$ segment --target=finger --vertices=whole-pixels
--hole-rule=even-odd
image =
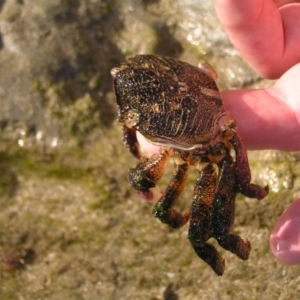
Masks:
[[[239,50],[242,55],[257,72],[264,75],[268,75],[268,77],[273,77],[274,74],[265,74],[265,65],[271,65],[274,55],[281,57],[283,56],[284,48],[284,33],[281,21],[281,17],[275,4],[272,0],[253,0],[249,1],[231,0],[214,0],[217,14],[229,37],[234,46]],[[274,50],[270,54],[270,49]]]
[[[300,69],[300,62],[294,66],[285,73],[276,83],[273,88],[269,89],[269,92],[271,92],[275,98],[280,99],[288,105],[294,113],[296,119],[297,119],[299,131],[298,129],[298,135],[300,140],[300,87],[299,83]]]
[[[276,83],[275,85],[265,90],[243,90],[227,91],[223,93],[224,103],[226,108],[236,120],[238,128],[238,132],[249,149],[276,149],[289,151],[300,150],[300,86],[299,82],[300,68],[300,63],[299,63],[286,72]]]
[[[227,91],[223,93],[225,107],[230,113],[236,121],[238,133],[246,145],[248,149],[275,149],[289,151],[293,151],[300,150],[300,141],[299,134],[300,130],[299,125],[294,113],[289,105],[280,100],[280,98],[276,98],[269,92],[272,88],[268,90],[239,90]]]
[[[298,29],[300,25],[300,4],[294,4],[286,5],[278,10],[277,5],[271,0],[253,0],[249,1],[231,0],[214,0],[217,14],[231,41],[237,49],[253,68],[260,74],[266,77],[273,78],[277,78],[293,65],[300,61],[300,32]]]
[[[279,219],[276,224],[271,235],[270,240],[270,246],[273,253],[276,258],[280,261],[285,264],[292,265],[300,263],[300,219],[299,215],[300,207],[300,197],[288,207]]]

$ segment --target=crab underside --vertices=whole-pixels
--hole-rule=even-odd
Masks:
[[[197,68],[171,58],[152,55],[140,55],[130,59],[119,67],[112,70],[116,97],[119,110],[119,121],[123,124],[124,142],[134,156],[141,160],[137,166],[129,171],[129,179],[132,185],[144,198],[151,199],[157,182],[163,176],[169,157],[174,159],[175,171],[167,188],[154,206],[153,215],[173,228],[178,228],[189,222],[188,238],[198,256],[211,266],[217,275],[222,275],[225,268],[225,262],[215,247],[207,242],[210,238],[216,239],[221,247],[235,254],[243,260],[248,259],[251,249],[250,242],[230,232],[234,222],[236,194],[240,193],[248,197],[260,200],[268,194],[268,186],[264,187],[250,183],[251,175],[246,150],[236,131],[235,122],[224,109],[221,96],[215,82],[216,74],[208,64]],[[200,173],[195,185],[191,209],[182,215],[173,208],[185,186],[190,165],[194,166]],[[137,129],[151,142],[161,146],[160,154],[144,155],[140,152],[136,136]]]

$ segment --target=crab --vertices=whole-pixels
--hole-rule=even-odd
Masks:
[[[150,199],[154,197],[157,182],[163,175],[169,159],[174,159],[175,171],[166,189],[159,197],[153,209],[153,215],[172,228],[178,228],[189,222],[188,238],[196,254],[211,267],[218,276],[223,275],[225,268],[225,260],[208,240],[214,238],[222,248],[231,252],[243,260],[248,260],[251,248],[250,242],[231,232],[234,223],[236,194],[240,193],[247,197],[260,200],[267,196],[269,189],[252,183],[246,148],[237,133],[235,121],[224,108],[222,97],[216,83],[217,75],[214,69],[208,64],[202,64],[196,67],[184,62],[167,57],[155,55],[137,55],[111,70],[118,109],[118,119],[123,125],[124,142],[134,156],[140,160],[136,167],[130,170],[129,179],[132,186],[145,198]],[[184,213],[176,211],[174,206],[185,186],[189,169],[192,165],[198,170],[199,176],[195,184],[191,209]],[[136,135],[138,130],[150,143],[160,146],[160,154],[143,154],[139,146]]]

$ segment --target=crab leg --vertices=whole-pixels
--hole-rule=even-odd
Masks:
[[[235,186],[235,171],[236,167],[229,155],[219,165],[220,171],[218,189],[215,198],[213,208],[213,215],[211,229],[212,236],[217,240],[220,246],[236,255],[243,260],[248,259],[251,248],[250,242],[247,240],[245,241],[237,235],[229,233],[234,222],[235,208],[235,199],[236,195]]]
[[[188,175],[188,168],[189,166],[187,162],[182,159],[174,159],[176,167],[175,172],[166,190],[162,196],[155,205],[153,209],[153,215],[161,220],[161,222],[168,224],[171,228],[178,228],[186,224],[189,219],[190,213],[189,211],[184,214],[178,213],[173,207],[180,195],[185,186]]]
[[[263,188],[259,185],[250,183],[251,179],[251,174],[249,165],[245,146],[236,134],[230,141],[232,144],[236,153],[236,185],[237,191],[248,197],[253,198],[260,200],[267,196],[269,192],[268,185]]]
[[[215,196],[217,180],[217,174],[212,164],[208,163],[200,173],[200,176],[196,182],[191,212],[189,232],[188,237],[197,255],[208,264],[209,264],[218,276],[222,275],[225,268],[225,262],[214,246],[206,242],[211,236],[210,227],[211,229],[213,203]]]

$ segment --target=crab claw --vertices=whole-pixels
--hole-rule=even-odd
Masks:
[[[157,186],[153,187],[155,188],[150,188],[149,190],[145,191],[137,191],[139,196],[145,200],[148,201],[158,201],[161,197],[163,193],[162,193],[161,189]]]

